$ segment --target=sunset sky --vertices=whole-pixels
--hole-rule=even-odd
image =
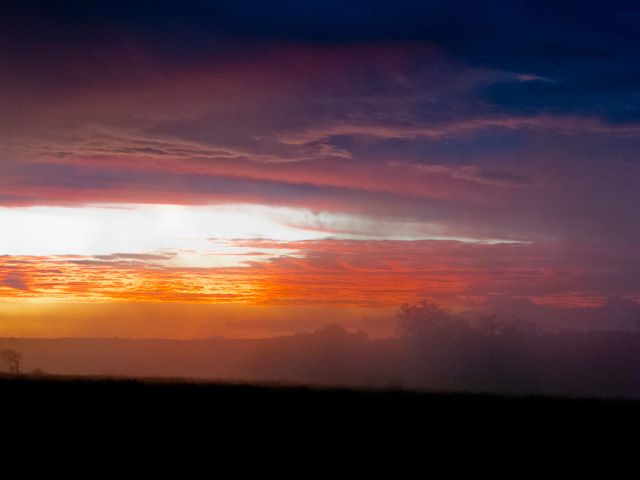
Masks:
[[[312,330],[332,321],[376,335],[392,331],[393,314],[400,305],[426,300],[456,310],[481,310],[502,301],[525,301],[564,308],[597,307],[616,296],[640,302],[640,4],[636,1],[324,1],[15,1],[2,1],[0,33],[0,336],[260,337]]]

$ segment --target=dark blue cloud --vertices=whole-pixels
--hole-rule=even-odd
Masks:
[[[404,160],[414,163],[453,165],[467,165],[476,163],[479,158],[511,162],[514,157],[522,155],[523,149],[527,148],[528,138],[527,132],[520,130],[511,130],[503,128],[495,127],[469,132],[463,135],[457,135],[454,139],[450,136],[441,136],[433,138],[420,137],[416,138],[364,138],[353,135],[338,135],[330,137],[329,144],[350,152],[353,157],[359,159],[366,159],[368,163]]]
[[[636,121],[640,119],[640,71],[638,72],[629,72],[627,78],[611,79],[608,83],[606,78],[567,78],[555,81],[501,82],[493,85],[486,90],[487,97],[494,103],[505,107],[517,113],[528,114],[566,112],[589,116],[599,116],[614,122]],[[638,77],[635,84],[631,81],[634,77]]]
[[[439,45],[470,65],[535,75],[552,81],[512,82],[495,85],[486,92],[489,101],[516,111],[553,111],[587,113],[618,121],[634,121],[640,118],[640,63],[636,60],[640,46],[640,2],[624,0],[611,2],[530,0],[479,2],[471,0],[440,2],[375,0],[330,1],[308,0],[294,2],[278,0],[162,1],[120,1],[86,2],[75,0],[52,2],[42,0],[30,2],[3,2],[3,49],[10,54],[12,60],[36,63],[48,59],[73,81],[106,81],[99,62],[90,66],[100,72],[93,77],[86,73],[79,78],[74,65],[85,63],[96,55],[95,46],[117,41],[131,42],[151,55],[157,66],[168,71],[190,65],[231,60],[273,43],[323,44],[401,41],[425,42]],[[117,77],[119,73],[111,71],[107,77]]]
[[[160,48],[207,51],[217,48],[210,40],[224,35],[252,40],[269,39],[327,43],[402,40],[432,42],[442,45],[471,62],[502,68],[506,66],[529,67],[547,74],[557,73],[574,61],[609,58],[634,54],[639,41],[640,5],[634,1],[603,2],[594,0],[578,1],[522,1],[501,0],[481,3],[471,0],[455,0],[440,2],[376,0],[327,1],[311,0],[293,2],[280,0],[158,1],[123,1],[83,2],[78,0],[40,1],[3,3],[5,17],[14,21],[15,28],[38,28],[62,38],[91,40],[115,32],[126,32],[155,43]]]

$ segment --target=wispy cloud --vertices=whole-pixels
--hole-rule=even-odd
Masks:
[[[94,257],[3,257],[0,269],[4,276],[2,297],[64,301],[107,300],[218,302],[282,305],[391,306],[414,302],[424,298],[460,306],[476,304],[494,295],[535,298],[537,302],[562,304],[573,299],[578,291],[598,303],[619,291],[634,298],[640,285],[636,273],[640,259],[620,257],[590,247],[565,244],[484,244],[449,241],[381,241],[325,239],[321,240],[290,242],[267,240],[226,240],[228,244],[251,251],[259,248],[261,255],[251,254],[237,266],[213,267],[187,267],[175,262],[176,252],[141,254],[122,254]]]

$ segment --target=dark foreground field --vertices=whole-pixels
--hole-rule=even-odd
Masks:
[[[12,459],[21,454],[24,468],[91,471],[156,475],[199,476],[203,470],[226,471],[224,478],[245,473],[283,472],[306,477],[309,471],[331,476],[338,471],[406,478],[418,469],[426,472],[445,468],[449,472],[512,472],[516,462],[527,471],[560,461],[569,466],[603,459],[604,452],[631,460],[626,451],[635,449],[640,402],[625,400],[576,399],[544,397],[516,397],[470,394],[446,394],[383,390],[321,389],[289,386],[206,383],[176,379],[145,379],[6,375],[0,376],[3,417],[4,459]]]
[[[338,470],[361,475],[381,474],[395,478],[413,477],[416,470],[429,471],[512,473],[516,463],[518,469],[546,471],[547,465],[562,462],[571,472],[575,465],[587,466],[614,456],[617,462],[634,459],[640,412],[639,401],[433,393],[397,390],[360,390],[201,382],[178,379],[150,379],[6,375],[0,376],[3,417],[4,458],[27,457],[25,467],[86,470],[92,465],[104,472],[188,477],[202,474],[203,469],[228,472],[222,477],[269,472],[306,477],[309,471],[333,476]]]
[[[365,432],[386,432],[401,436],[408,429],[430,435],[455,433],[479,438],[488,432],[500,431],[506,434],[520,436],[548,429],[565,435],[614,429],[634,425],[640,415],[640,401],[630,400],[569,398],[534,396],[506,396],[486,394],[440,393],[399,390],[360,390],[341,388],[313,388],[289,385],[216,383],[181,379],[159,379],[94,377],[6,375],[0,376],[0,390],[3,410],[8,417],[26,419],[42,424],[81,429],[88,425],[95,429],[125,427],[130,430],[187,430],[192,428],[214,432],[228,431],[261,432],[268,430],[301,434],[312,432],[340,432],[340,436],[361,435]]]

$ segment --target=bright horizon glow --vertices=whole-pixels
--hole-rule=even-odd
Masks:
[[[273,219],[274,215],[287,215],[281,209],[252,205],[183,206],[176,205],[107,205],[76,208],[72,207],[44,207],[0,208],[0,224],[11,226],[3,236],[2,245],[2,255],[103,255],[172,249],[206,251],[211,249],[210,244],[204,240],[211,238],[229,239],[238,238],[272,238],[282,240],[297,240],[319,238],[327,235],[305,231],[284,225]]]
[[[372,240],[379,239],[402,240],[453,240],[467,242],[478,242],[473,239],[429,235],[422,233],[425,225],[417,223],[378,221],[355,216],[282,207],[272,207],[250,204],[236,205],[189,206],[144,204],[140,205],[94,205],[83,207],[49,207],[41,206],[13,208],[0,207],[0,224],[8,226],[3,234],[0,255],[102,255],[169,250],[186,250],[205,252],[212,250],[209,239],[254,239],[259,238],[282,241],[295,241],[334,238]],[[481,243],[512,243],[504,240],[482,240]]]

